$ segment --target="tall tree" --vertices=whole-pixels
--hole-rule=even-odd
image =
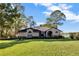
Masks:
[[[36,23],[35,21],[32,21],[30,25],[32,26],[30,27],[35,27]]]
[[[33,19],[33,16],[29,16],[28,18],[27,16],[28,23],[28,27],[31,27],[29,28],[34,27],[35,27],[36,23]]]
[[[47,18],[47,24],[55,25],[53,26],[57,28],[59,26],[57,25],[62,25],[64,23],[62,22],[66,20],[66,16],[59,10],[55,10],[57,11],[52,12],[49,18]]]
[[[0,18],[1,16],[0,21],[0,34],[1,38],[3,36],[9,37],[6,35],[11,35],[11,33],[17,33],[15,32],[11,32],[14,31],[19,31],[17,30],[21,28],[21,27],[25,25],[25,20],[23,19],[25,19],[24,16],[22,9],[22,6],[19,4],[3,3],[1,3],[0,6]],[[24,25],[23,25],[23,24],[24,24]]]

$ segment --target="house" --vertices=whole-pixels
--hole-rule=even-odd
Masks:
[[[46,37],[50,38],[53,37],[57,37],[61,36],[61,33],[62,31],[56,28],[52,28],[42,27],[36,27],[34,28],[29,28],[23,29],[19,31],[18,32],[16,35],[18,37],[22,37],[31,38],[36,37],[40,38],[43,37],[41,38],[45,37],[48,38]]]
[[[62,36],[66,38],[69,38],[70,36],[70,34],[68,33],[62,33],[63,35]]]

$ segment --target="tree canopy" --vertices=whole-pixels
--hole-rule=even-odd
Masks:
[[[63,13],[59,10],[55,10],[57,11],[52,12],[49,17],[48,19],[47,17],[47,24],[53,25],[55,25],[53,26],[57,28],[59,24],[60,25],[63,25],[63,21],[67,20],[66,19],[66,16],[63,14],[65,13]]]
[[[0,37],[6,37],[15,36],[15,35],[18,30],[19,29],[24,26],[26,26],[26,22],[25,19],[27,18],[23,17],[26,15],[23,14],[24,8],[23,10],[23,6],[21,6],[21,4],[16,3],[18,4],[6,3],[0,3]]]

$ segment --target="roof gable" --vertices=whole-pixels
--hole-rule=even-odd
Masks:
[[[50,28],[44,27],[35,27],[35,29],[37,29],[41,31],[45,31],[49,29]]]
[[[28,28],[18,31],[19,32],[25,32],[29,29],[32,29],[34,32],[39,31],[47,31],[51,29],[55,29],[61,32],[63,32],[57,28],[53,28],[41,27],[36,27],[34,28]]]
[[[35,32],[40,30],[33,28],[27,28],[25,29],[20,30],[17,32],[27,32],[28,29],[31,29]]]
[[[63,32],[57,28],[51,28],[47,30],[45,31],[47,31],[51,29],[55,29],[61,32]]]

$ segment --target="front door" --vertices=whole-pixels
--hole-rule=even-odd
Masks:
[[[52,31],[48,31],[48,37],[52,37]]]
[[[45,32],[41,32],[40,35],[41,37],[45,37]]]

